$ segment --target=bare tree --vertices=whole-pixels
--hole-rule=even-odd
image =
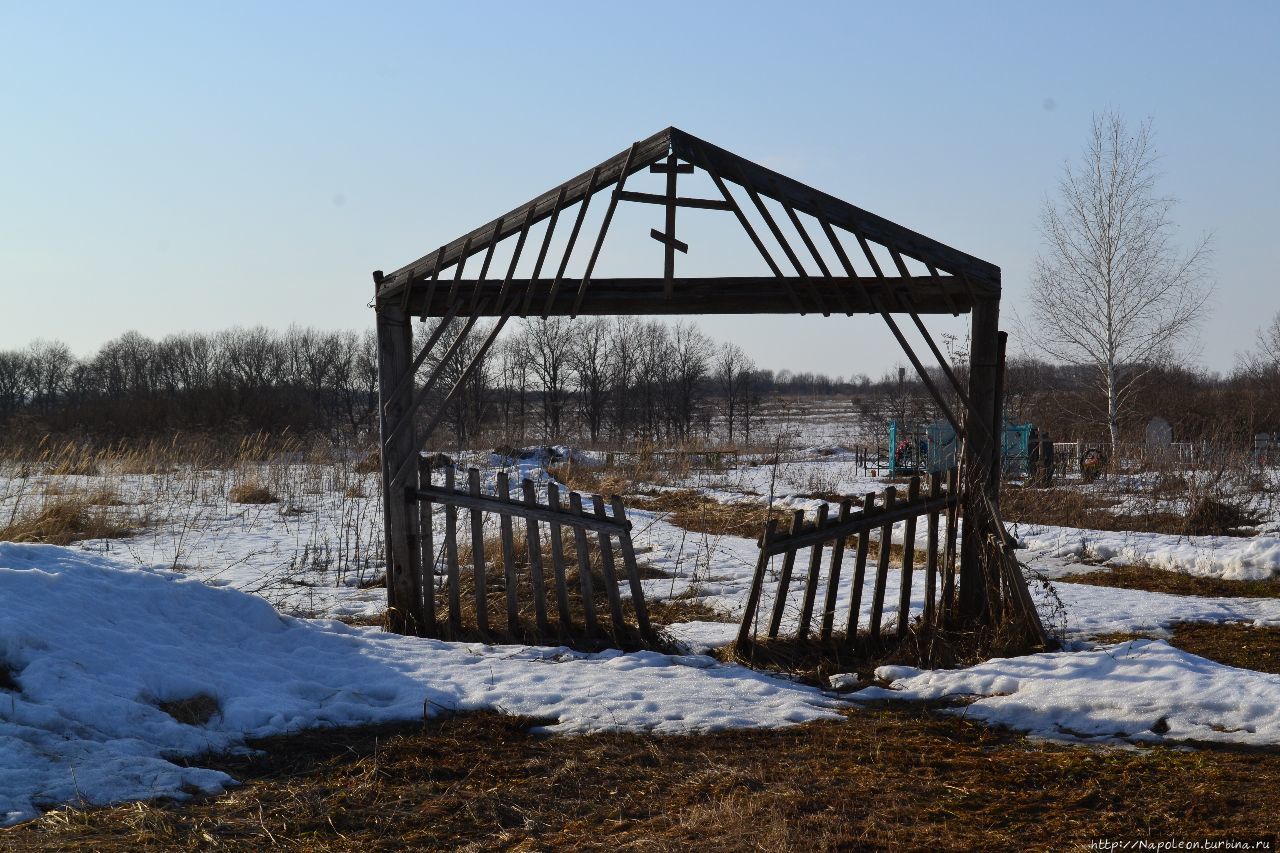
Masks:
[[[569,378],[570,366],[569,362],[574,344],[571,323],[567,317],[552,317],[544,319],[525,320],[522,325],[521,338],[529,359],[529,367],[541,386],[543,415],[544,435],[548,440],[557,440],[560,436],[562,418],[567,395],[566,386]]]
[[[1104,405],[1100,407],[1109,432],[1113,458],[1119,437],[1121,415],[1137,382],[1152,368],[1171,363],[1203,314],[1210,289],[1203,282],[1211,248],[1208,236],[1183,255],[1174,245],[1174,227],[1169,215],[1177,200],[1156,193],[1158,155],[1154,147],[1149,120],[1130,132],[1121,116],[1110,112],[1093,117],[1088,144],[1079,165],[1065,164],[1056,200],[1045,199],[1041,227],[1045,249],[1036,262],[1030,289],[1030,343],[1061,363],[1090,368]]]
[[[714,367],[715,379],[724,400],[728,443],[733,444],[735,428],[735,420],[738,415],[746,386],[744,374],[748,373],[754,366],[740,347],[735,344],[725,342],[719,347],[715,359]]]

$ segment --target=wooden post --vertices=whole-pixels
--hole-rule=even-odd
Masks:
[[[986,507],[986,501],[998,501],[999,447],[999,426],[995,421],[999,380],[999,299],[988,297],[975,300],[971,318],[969,394],[970,403],[962,484],[964,491],[964,519],[961,538],[957,615],[962,626],[972,628],[987,619],[989,592],[982,562],[983,545],[994,521]]]
[[[388,599],[387,628],[392,632],[404,634],[418,633],[423,622],[417,548],[417,502],[410,497],[418,468],[407,464],[417,452],[416,434],[411,422],[399,427],[402,420],[412,417],[410,410],[414,382],[402,382],[412,365],[412,320],[399,305],[390,300],[376,304],[376,325],[379,391],[379,415]],[[381,271],[374,273],[375,294],[383,279]]]

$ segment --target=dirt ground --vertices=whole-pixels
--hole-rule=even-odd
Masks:
[[[1271,835],[1280,830],[1280,752],[1235,749],[1103,748],[1046,744],[922,708],[878,708],[851,712],[844,720],[777,730],[666,737],[624,734],[559,737],[531,733],[532,721],[484,713],[391,727],[312,732],[261,742],[258,756],[208,760],[245,783],[225,794],[188,803],[135,803],[100,809],[62,809],[0,835],[0,845],[9,850],[272,849],[337,850],[443,849],[458,850],[772,850],[892,849],[921,850],[1086,849],[1093,838],[1163,839]]]

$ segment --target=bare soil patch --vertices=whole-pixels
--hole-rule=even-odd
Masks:
[[[1072,575],[1059,582],[1076,583],[1192,596],[1217,597],[1280,598],[1280,579],[1236,580],[1191,575],[1156,568],[1139,566],[1117,566],[1101,568],[1097,571]]]
[[[662,737],[608,733],[568,738],[532,735],[532,720],[477,714],[402,726],[309,732],[255,743],[265,754],[204,760],[246,783],[224,795],[184,804],[157,802],[83,811],[65,808],[3,834],[11,850],[261,849],[271,847],[314,850],[391,849],[831,850],[836,849],[1087,849],[1090,838],[1123,836],[1143,838],[1275,834],[1280,827],[1280,754],[1260,751],[1103,750],[1032,743],[1023,737],[919,709],[874,709],[851,713],[845,720],[772,731],[736,731],[710,735]]]

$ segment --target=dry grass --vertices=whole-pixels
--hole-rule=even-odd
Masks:
[[[1090,839],[1105,837],[1177,838],[1272,834],[1280,830],[1280,755],[1272,751],[1151,749],[1107,750],[1050,745],[921,709],[869,709],[840,720],[785,729],[671,737],[617,734],[549,738],[528,732],[535,721],[478,713],[393,727],[311,732],[255,743],[264,753],[215,759],[212,764],[246,783],[224,795],[183,805],[160,802],[83,811],[66,808],[4,833],[8,850],[288,849],[616,850],[1087,849]]]
[[[146,520],[137,518],[125,519],[105,506],[93,503],[83,496],[56,496],[37,506],[24,506],[0,528],[0,541],[65,545],[79,540],[119,538],[130,535]]]
[[[1230,580],[1213,577],[1196,576],[1162,569],[1140,566],[1117,566],[1101,568],[1097,571],[1064,577],[1060,582],[1085,584],[1097,586],[1132,589],[1181,595],[1217,597],[1280,598],[1280,579],[1246,580]]]
[[[280,500],[269,488],[257,480],[250,478],[241,481],[232,486],[228,493],[228,500],[233,503],[258,505],[275,503]]]
[[[1174,625],[1169,643],[1188,652],[1230,666],[1270,673],[1280,673],[1280,627],[1257,627],[1241,623],[1186,622]]]
[[[1257,521],[1236,503],[1210,495],[1195,496],[1187,513],[1154,509],[1137,513],[1119,513],[1114,511],[1119,499],[1104,497],[1067,487],[1045,488],[1009,484],[1002,489],[1001,510],[1006,522],[1049,525],[1123,532],[1129,531],[1161,533],[1183,536],[1222,535],[1250,535],[1240,529],[1256,525]],[[1176,496],[1169,491],[1176,486],[1165,485],[1168,481],[1161,478],[1152,488],[1154,497],[1165,498]]]

